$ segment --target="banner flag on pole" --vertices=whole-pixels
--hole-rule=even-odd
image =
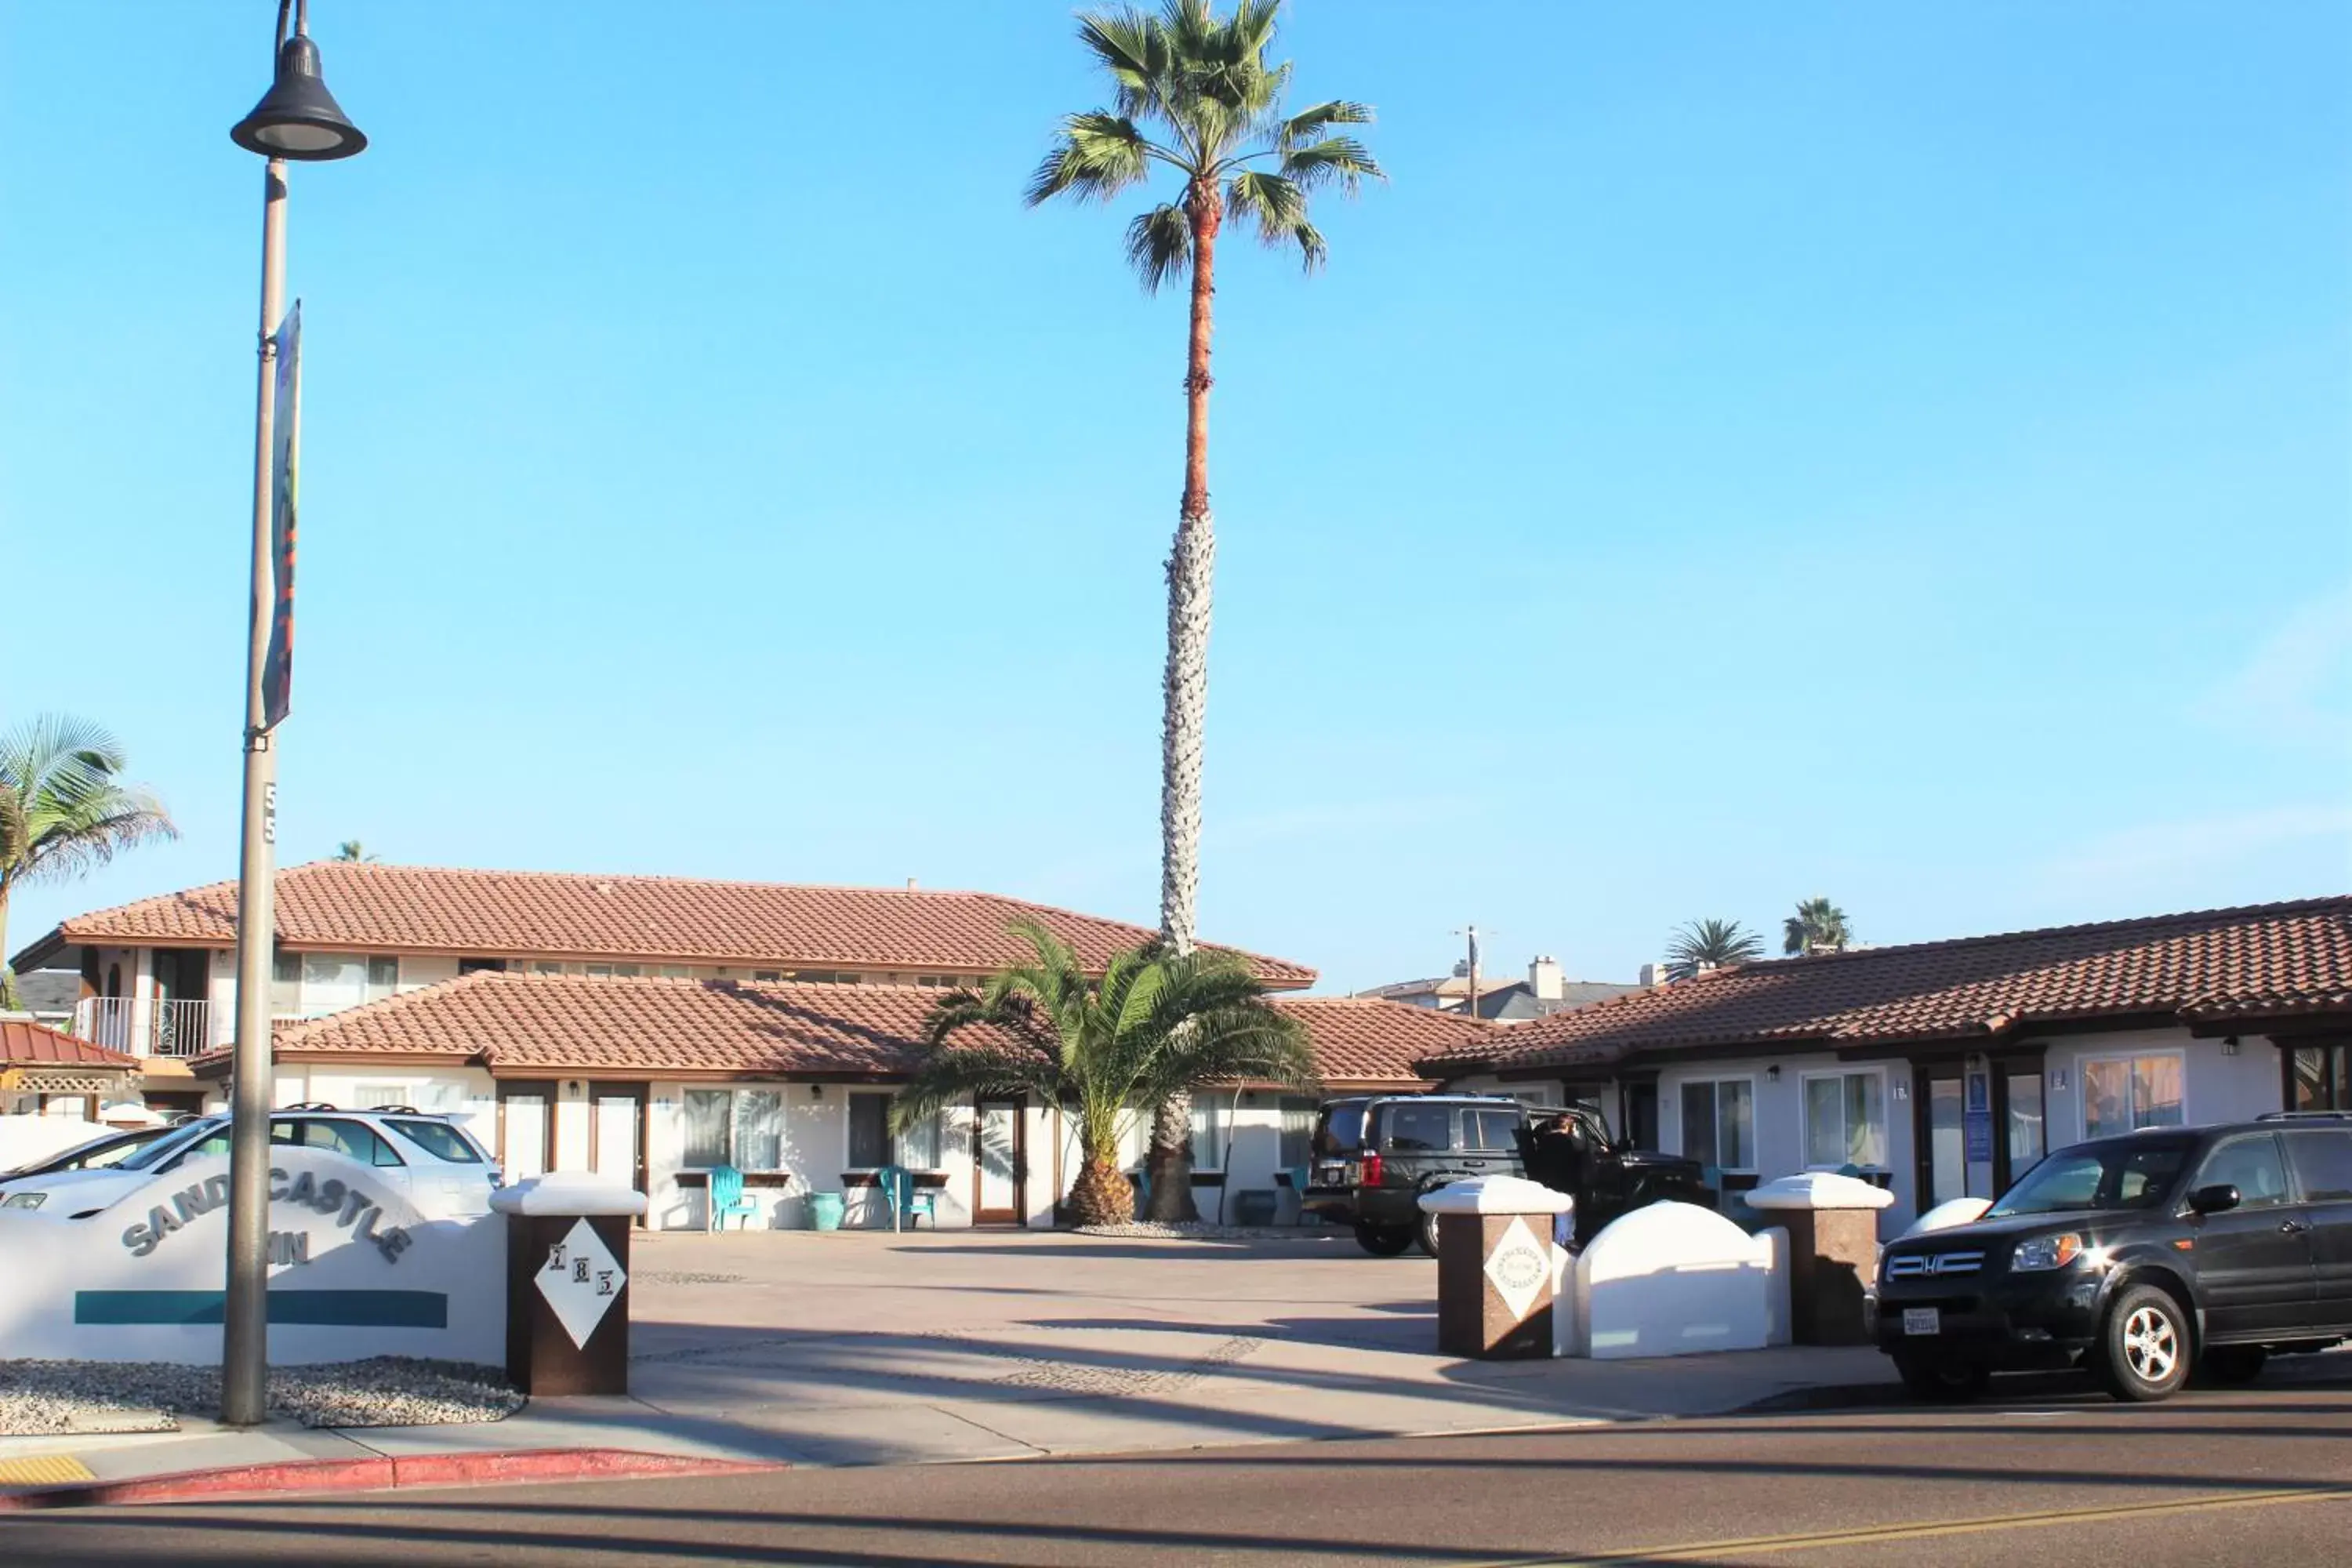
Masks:
[[[271,557],[274,588],[269,635],[263,670],[264,729],[272,729],[289,713],[293,647],[299,452],[300,305],[298,300],[272,337],[276,346],[272,470]]]

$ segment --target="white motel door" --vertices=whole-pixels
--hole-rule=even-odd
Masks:
[[[640,1161],[645,1108],[643,1086],[599,1083],[591,1086],[590,1169],[599,1175],[643,1192],[644,1177]]]
[[[549,1145],[554,1089],[553,1084],[501,1084],[499,1100],[500,1163],[503,1178],[509,1184],[546,1173],[549,1168]]]
[[[1021,1192],[1024,1159],[1023,1107],[1017,1102],[982,1100],[976,1106],[974,1124],[976,1185],[974,1222],[984,1225],[1020,1225],[1025,1217],[1022,1211]]]

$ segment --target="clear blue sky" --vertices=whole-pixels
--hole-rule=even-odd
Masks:
[[[1284,35],[1301,95],[1369,100],[1391,185],[1326,208],[1327,275],[1229,246],[1220,302],[1213,486],[1221,536],[1207,775],[1206,932],[1314,963],[1347,988],[1443,969],[1465,920],[1494,929],[1490,965],[1553,952],[1573,974],[1624,979],[1690,916],[1776,922],[1799,896],[1833,895],[1867,941],[1894,942],[2343,890],[2352,878],[2352,11],[2337,4],[1608,6],[1300,0]],[[1149,922],[1155,918],[1160,568],[1180,485],[1181,299],[1141,297],[1118,256],[1122,210],[1024,211],[1017,195],[1059,112],[1097,102],[1062,5],[315,4],[330,83],[374,145],[294,180],[292,278],[306,304],[304,522],[296,712],[284,731],[282,856],[310,859],[352,836],[395,861],[992,889]],[[18,897],[12,947],[74,910],[234,874],[260,167],[225,135],[265,84],[269,0],[7,7],[0,18],[1,510],[7,534],[0,718],[63,708],[113,725],[185,832],[81,884]]]

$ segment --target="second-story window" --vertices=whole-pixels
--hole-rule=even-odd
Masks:
[[[398,960],[394,956],[310,952],[299,955],[299,1013],[315,1017],[393,995],[397,987]]]

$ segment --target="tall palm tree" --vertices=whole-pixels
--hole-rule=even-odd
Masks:
[[[176,830],[161,802],[143,790],[117,782],[127,760],[119,741],[100,726],[66,715],[47,714],[26,721],[0,738],[0,1005],[15,1006],[14,976],[5,967],[7,913],[11,893],[23,881],[70,879],[107,862],[116,853],[154,837],[176,837]]]
[[[1795,955],[1822,952],[1843,951],[1853,939],[1847,915],[1826,897],[1815,897],[1799,901],[1795,913],[1784,920],[1784,953]]]
[[[1743,929],[1736,920],[1703,919],[1687,922],[1674,934],[1667,950],[1669,975],[1676,979],[1689,979],[1705,968],[1754,961],[1765,955],[1763,936]]]
[[[1115,1224],[1132,1214],[1131,1196],[1117,1158],[1122,1138],[1140,1110],[1205,1084],[1240,1079],[1313,1088],[1312,1060],[1302,1025],[1267,1004],[1261,985],[1236,959],[1218,952],[1175,953],[1159,943],[1113,956],[1099,981],[1089,980],[1073,952],[1040,924],[1021,921],[1013,928],[1034,949],[1035,961],[1004,969],[976,988],[954,991],[938,1002],[926,1025],[930,1052],[893,1103],[893,1122],[898,1128],[980,1095],[1016,1092],[1076,1112],[1082,1165],[1068,1199],[1079,1225]]]
[[[1135,216],[1126,229],[1126,253],[1147,291],[1190,274],[1186,455],[1179,521],[1168,563],[1168,642],[1163,677],[1161,934],[1180,955],[1195,945],[1201,788],[1214,543],[1206,470],[1215,247],[1228,214],[1251,223],[1268,247],[1294,250],[1309,273],[1326,259],[1327,243],[1308,217],[1311,194],[1333,185],[1352,195],[1365,180],[1385,177],[1362,142],[1335,128],[1370,123],[1372,110],[1362,103],[1335,100],[1284,114],[1291,65],[1265,58],[1276,35],[1279,0],[1241,0],[1221,19],[1206,0],[1164,0],[1156,14],[1129,6],[1079,15],[1079,42],[1111,80],[1112,106],[1067,116],[1025,192],[1031,206],[1058,196],[1104,203],[1164,167],[1178,182],[1177,198]],[[1181,1096],[1155,1112],[1153,1138],[1154,1217],[1192,1218],[1190,1184],[1181,1172],[1190,1104]]]

